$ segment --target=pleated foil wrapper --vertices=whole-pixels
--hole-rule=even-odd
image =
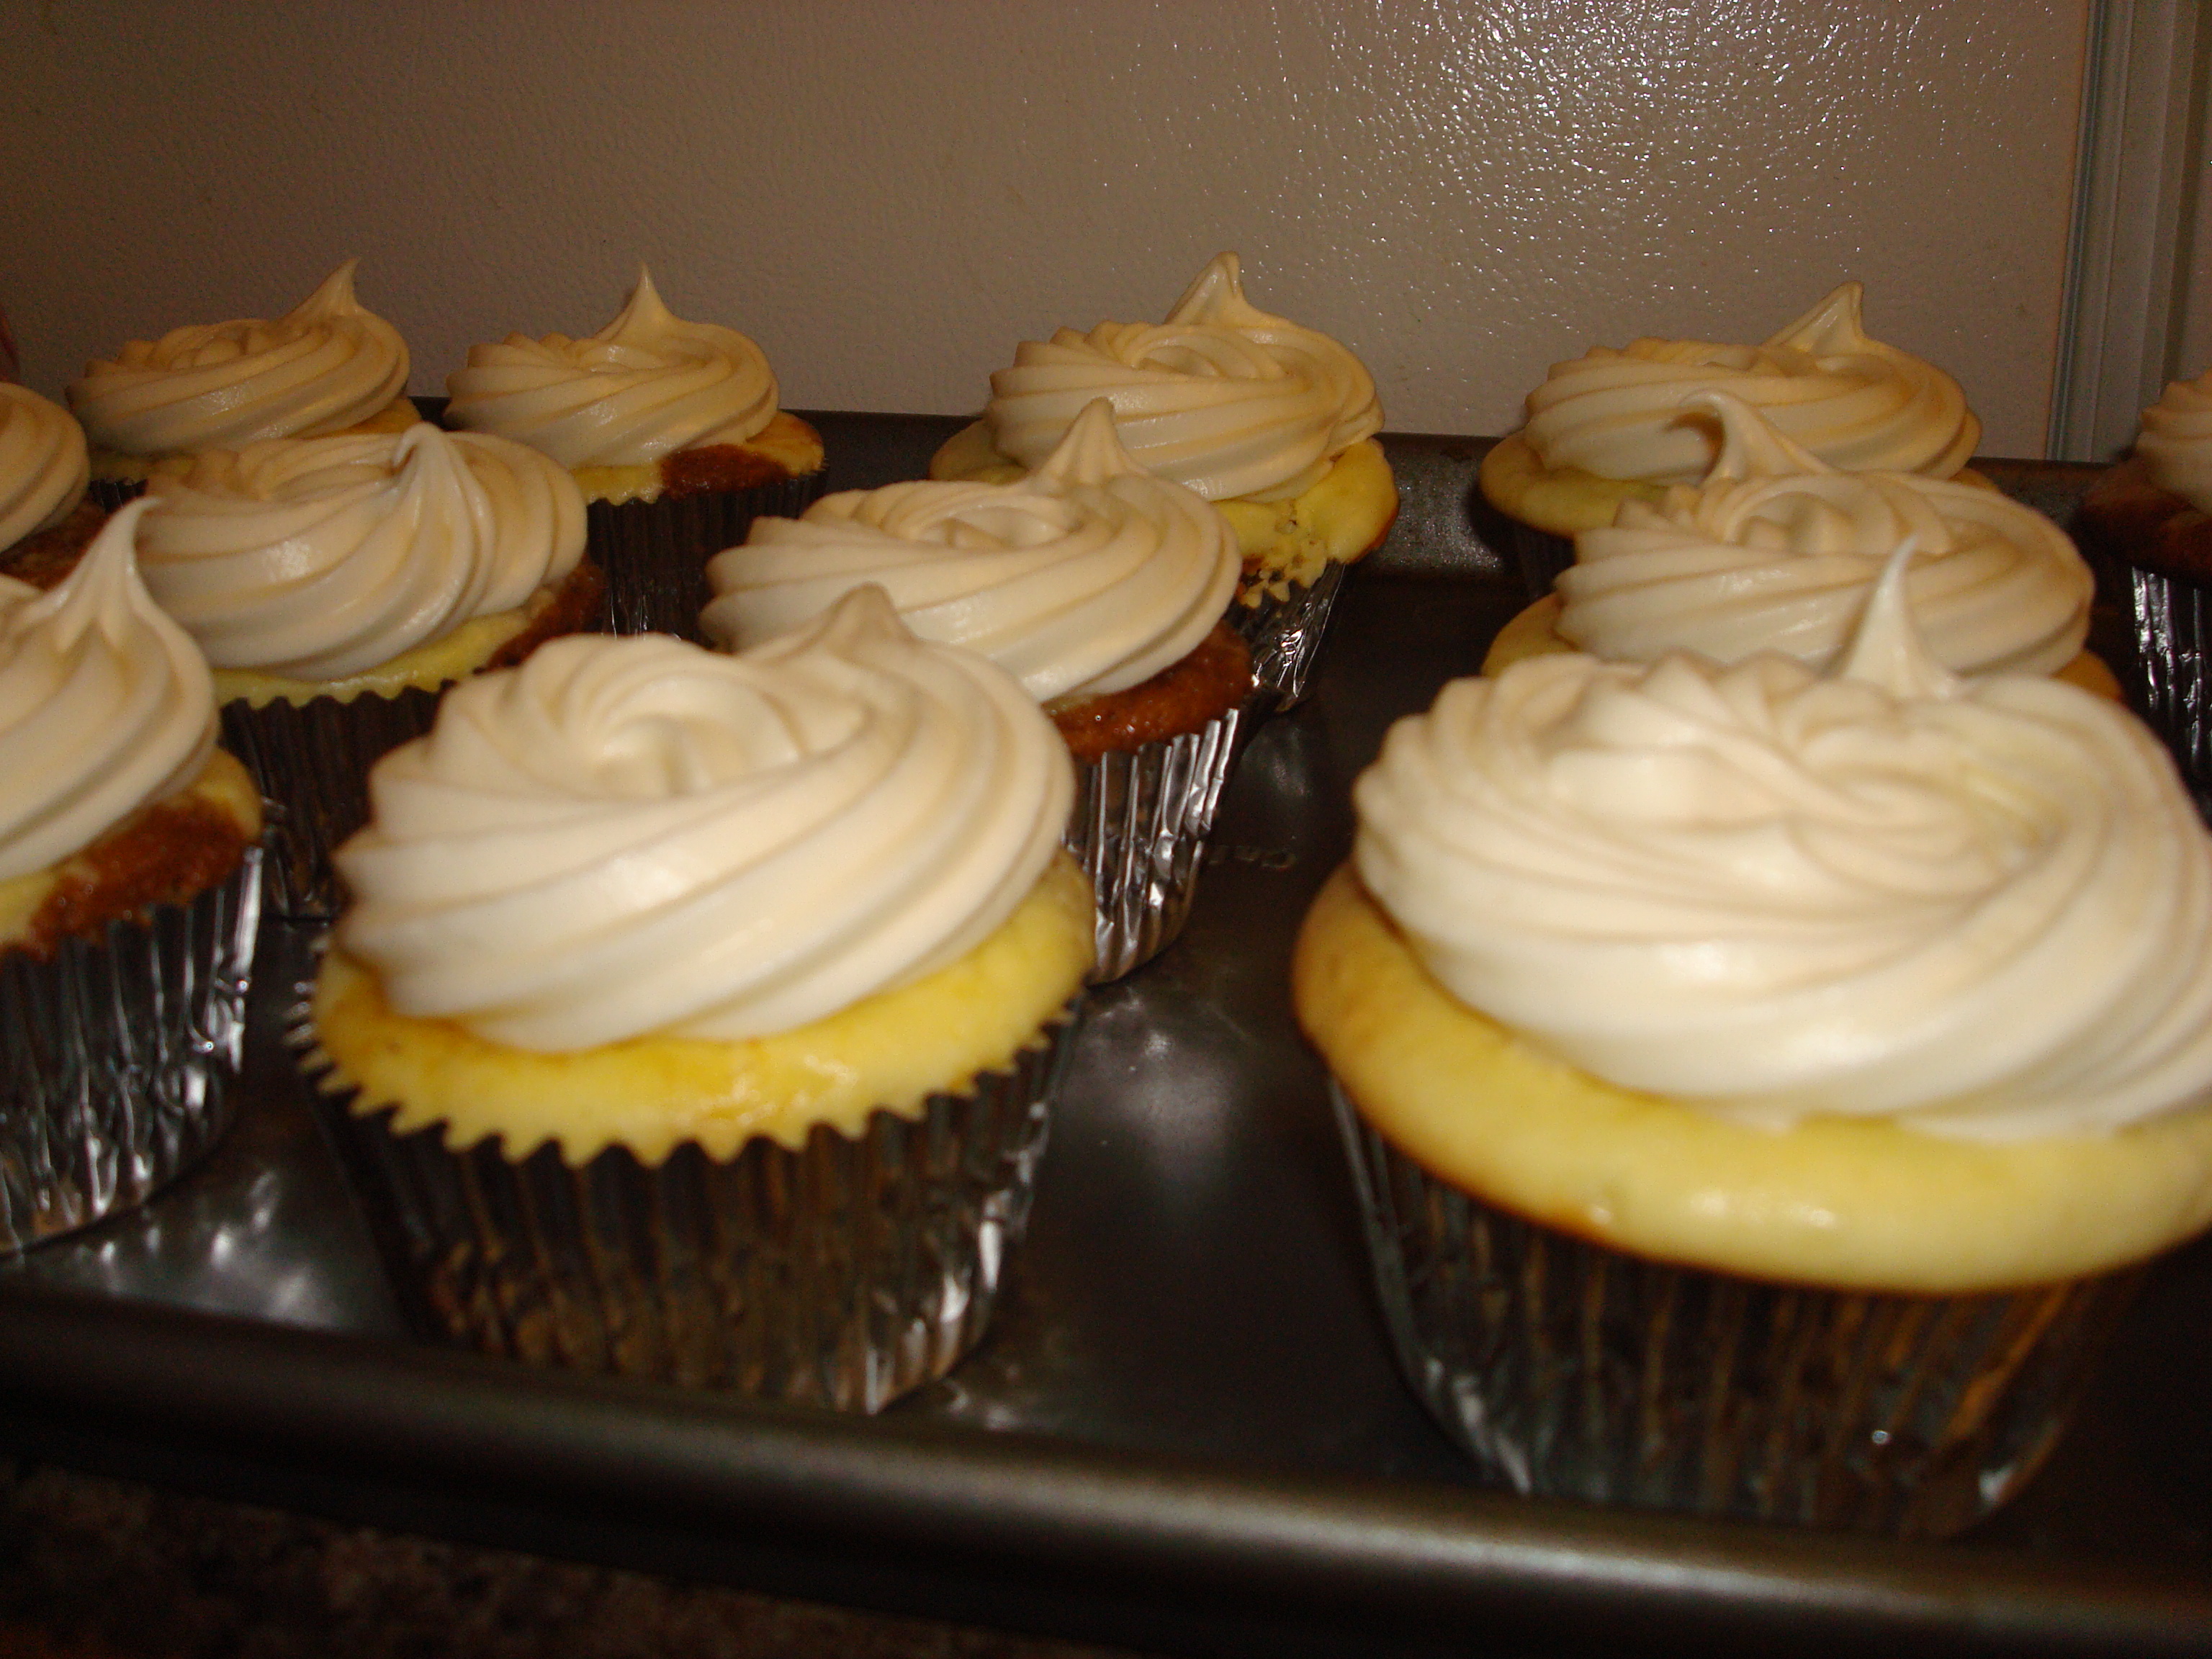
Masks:
[[[368,774],[373,763],[387,751],[432,729],[440,694],[411,688],[392,697],[363,694],[346,702],[322,696],[301,705],[278,700],[256,708],[240,700],[222,705],[222,744],[251,769],[264,798],[273,802],[267,884],[270,906],[288,920],[317,921],[334,916],[343,904],[343,887],[331,861],[331,852],[368,820]]]
[[[143,923],[111,922],[101,942],[65,939],[50,963],[11,951],[0,959],[0,1250],[13,1253],[135,1208],[198,1163],[219,1141],[235,1113],[233,1091],[241,1059],[259,906],[262,849],[252,848],[232,877],[186,904],[155,906]]]
[[[618,503],[594,501],[587,502],[587,545],[607,580],[606,630],[616,635],[663,632],[704,645],[698,616],[713,595],[704,567],[715,554],[743,543],[754,519],[763,516],[796,517],[822,493],[827,470],[738,491],[714,491]]]
[[[86,495],[104,510],[112,513],[143,494],[147,483],[142,479],[134,480],[93,478],[88,483]]]
[[[1250,648],[1255,684],[1269,697],[1273,708],[1287,711],[1303,701],[1347,567],[1340,562],[1329,562],[1311,585],[1287,581],[1280,596],[1261,584],[1256,600],[1247,604],[1242,598],[1230,607],[1227,619]]]
[[[1114,751],[1078,767],[1075,801],[1063,843],[1091,878],[1097,902],[1095,984],[1118,979],[1152,959],[1175,940],[1187,921],[1220,798],[1250,714],[1242,708],[1230,709],[1193,733],[1145,744],[1135,750]]]
[[[1552,592],[1558,576],[1575,562],[1575,545],[1571,538],[1559,536],[1515,521],[1510,521],[1514,555],[1529,600],[1541,599]]]
[[[1491,1475],[1520,1492],[1901,1536],[1945,1536],[1966,1528],[2021,1490],[2048,1455],[2142,1276],[2139,1269],[2010,1292],[1949,1296],[1874,1294],[1774,1284],[1630,1256],[1490,1206],[1432,1177],[1374,1133],[1338,1090],[1335,1104],[1360,1199],[1381,1303],[1403,1373],[1437,1420]]]
[[[2139,712],[2166,744],[2201,809],[2212,810],[2212,635],[2208,635],[2206,591],[2188,580],[2137,568],[2130,568],[2130,596],[2139,675]]]
[[[857,1139],[817,1125],[799,1152],[757,1137],[725,1162],[686,1142],[655,1167],[617,1147],[572,1168],[550,1142],[515,1161],[495,1137],[458,1152],[446,1147],[442,1125],[397,1135],[391,1109],[357,1116],[351,1089],[318,1093],[319,1115],[368,1220],[402,1305],[425,1339],[535,1363],[867,1413],[948,1372],[984,1335],[1011,1250],[1023,1235],[1048,1131],[1048,1107],[1077,1027],[1073,1008],[1005,1072],[980,1073],[967,1094],[932,1096],[918,1120],[878,1109]],[[312,1073],[326,1070],[302,1014],[295,1027]]]

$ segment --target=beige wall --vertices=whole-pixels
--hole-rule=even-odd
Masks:
[[[944,411],[973,409],[1016,339],[1066,324],[1158,314],[1217,248],[1241,250],[1255,302],[1335,332],[1366,357],[1398,429],[1497,431],[1517,422],[1520,396],[1552,359],[1645,331],[1757,338],[1847,275],[1867,281],[1875,333],[1941,361],[1965,381],[1997,453],[2040,453],[2057,315],[2086,0],[1164,0],[606,3],[54,4],[2,0],[0,283],[33,385],[55,392],[87,356],[177,324],[284,308],[345,253],[362,255],[362,295],[411,341],[416,391],[434,392],[470,343],[511,331],[588,332],[612,314],[641,255],[678,313],[730,322],[763,341],[793,404]]]

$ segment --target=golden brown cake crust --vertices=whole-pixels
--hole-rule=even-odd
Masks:
[[[60,523],[34,533],[0,553],[0,573],[43,590],[53,587],[67,576],[107,517],[106,511],[88,497],[82,501]]]
[[[2084,498],[2075,525],[2083,540],[2113,560],[2202,585],[2212,585],[2212,517],[2150,480],[2147,461],[2135,455],[2097,477]]]
[[[1137,686],[1094,697],[1049,712],[1077,761],[1092,762],[1105,753],[1138,749],[1145,743],[1194,732],[1243,701],[1253,685],[1250,653],[1243,640],[1224,622],[1218,624],[1189,654]]]
[[[553,637],[590,630],[603,615],[606,584],[602,571],[586,556],[570,572],[550,601],[522,630],[493,653],[483,665],[486,670],[512,666],[525,660],[538,645]]]
[[[149,908],[163,903],[184,904],[233,875],[253,837],[232,815],[211,802],[187,793],[148,806],[88,848],[65,869],[13,947],[41,962],[52,960],[61,941],[72,937],[98,943],[111,921],[143,921]]]

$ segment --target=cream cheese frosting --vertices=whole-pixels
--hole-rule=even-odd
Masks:
[[[802,629],[732,657],[660,636],[572,636],[544,644],[520,667],[478,676],[447,691],[432,734],[391,752],[371,773],[372,823],[335,855],[356,901],[337,930],[343,951],[374,969],[397,1012],[453,1020],[482,1037],[529,1050],[572,1051],[650,1034],[732,1041],[794,1028],[955,961],[993,932],[1027,896],[1055,851],[1073,801],[1073,764],[1055,730],[1016,681],[979,655],[916,640],[878,588],[861,587]]]
[[[1103,321],[1086,334],[1060,328],[1048,342],[1022,342],[1012,367],[994,372],[985,416],[1000,453],[1033,469],[1054,452],[1084,408],[1100,397],[1111,401],[1123,444],[1142,465],[1212,500],[1284,501],[1298,495],[1320,479],[1337,456],[1380,429],[1382,417],[1372,379],[1357,358],[1329,337],[1257,309],[1243,298],[1237,255],[1225,252],[1210,262],[1159,325]]]
[[[364,309],[356,299],[353,279],[358,260],[348,259],[292,311],[276,319],[249,319],[174,329],[155,342],[130,341],[113,360],[94,360],[65,394],[91,441],[110,450],[140,455],[233,448],[270,438],[315,436],[337,432],[377,416],[404,391],[410,366],[407,349],[391,324]]]
[[[63,582],[46,592],[0,577],[0,882],[46,869],[84,848],[135,811],[186,787],[199,775],[214,745],[216,717],[209,667],[188,635],[157,606],[139,579],[132,553],[134,523],[146,507],[133,501],[112,516]]]
[[[1789,438],[1829,465],[1848,471],[1881,471],[1949,477],[1966,465],[1982,431],[1955,380],[1920,359],[1868,337],[1862,324],[1863,285],[1844,283],[1807,313],[1755,347],[1640,337],[1624,349],[1601,347],[1549,369],[1546,381],[1529,394],[1523,440],[1547,469],[1572,468],[1607,478],[1688,484],[1700,480],[1717,458],[1718,431],[1701,411],[1683,407],[1685,393],[1707,388],[1726,391],[1758,407]]]
[[[1849,659],[1829,678],[1772,653],[1726,668],[1683,653],[1644,668],[1572,654],[1532,659],[1494,679],[1453,683],[1427,714],[1401,721],[1358,787],[1358,872],[1437,981],[1454,995],[1597,1079],[1769,1125],[1822,1114],[1879,1115],[1935,1133],[1990,1141],[2102,1131],[2203,1101],[2212,1091],[2212,844],[2156,738],[2111,702],[2051,679],[2007,675],[1961,682],[1925,658],[1905,612],[1900,557],[1882,580]]]
[[[2145,410],[2136,448],[2153,483],[2181,496],[2199,511],[2212,513],[2212,369],[2193,381],[2170,382],[2159,402]]]
[[[793,628],[859,584],[879,584],[917,635],[981,652],[1009,671],[1040,703],[1101,695],[1137,685],[1189,653],[1220,621],[1236,590],[1242,562],[1235,535],[1217,508],[1189,489],[1145,471],[1117,439],[1111,404],[1102,397],[1085,407],[1050,454],[1028,477],[1010,484],[916,481],[821,499],[799,519],[757,519],[744,545],[720,553],[707,567],[716,595],[701,618],[711,641],[741,648]]]
[[[570,468],[648,465],[681,449],[744,442],[764,429],[777,412],[779,386],[759,346],[743,334],[721,325],[683,321],[670,313],[642,266],[636,285],[621,313],[597,334],[577,340],[556,333],[537,339],[513,333],[501,343],[471,346],[465,366],[449,375],[447,419],[455,426],[495,434],[528,444]]]
[[[0,381],[0,550],[64,519],[84,495],[89,477],[87,441],[80,426],[66,410],[18,385]]]
[[[1986,488],[1899,472],[1838,472],[1783,434],[1759,410],[1730,393],[1702,392],[1683,401],[1716,421],[1723,434],[1718,459],[1702,485],[1671,487],[1663,503],[1624,502],[1613,526],[1577,534],[1575,562],[1556,582],[1562,603],[1555,630],[1571,643],[1606,659],[1650,662],[1679,649],[1729,663],[1768,647],[1822,667],[1843,652],[1889,558],[1909,542],[1916,551],[1905,579],[1915,627],[1935,659],[1957,673],[2052,673],[2076,657],[2087,636],[2094,579],[2069,538],[2045,517]]]
[[[421,422],[402,434],[276,441],[201,455],[180,477],[155,477],[148,486],[155,508],[139,524],[139,552],[145,580],[155,598],[191,633],[214,665],[325,681],[356,673],[447,635],[472,619],[520,608],[538,589],[559,584],[580,560],[586,532],[582,495],[567,471],[533,449],[489,436],[448,434]]]

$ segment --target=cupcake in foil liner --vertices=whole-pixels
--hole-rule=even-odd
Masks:
[[[143,921],[111,921],[100,942],[66,939],[47,963],[15,951],[0,957],[0,1250],[15,1252],[134,1208],[191,1168],[218,1142],[235,1112],[232,1091],[241,1059],[259,906],[262,849],[250,847],[234,873],[185,904],[154,906]]]
[[[1433,1177],[1376,1134],[1338,1089],[1334,1106],[1355,1177],[1382,1306],[1404,1375],[1441,1425],[1491,1474],[1520,1492],[1908,1536],[1944,1536],[1961,1530],[2020,1491],[2047,1456],[2142,1275],[2139,1268],[2012,1291],[1945,1296],[1874,1294],[1760,1281],[1632,1256],[1494,1208]]]
[[[1146,743],[1133,750],[1110,751],[1078,768],[1075,803],[1063,842],[1091,880],[1097,908],[1096,983],[1125,976],[1165,949],[1182,931],[1194,898],[1200,866],[1248,713],[1232,707],[1194,732]]]
[[[868,1413],[949,1371],[983,1336],[1011,1250],[1023,1233],[1048,1129],[1048,1104],[1077,1029],[1073,1007],[1001,1072],[979,1073],[966,1093],[932,1095],[918,1119],[877,1109],[857,1139],[817,1124],[799,1152],[757,1136],[725,1162],[686,1142],[653,1167],[618,1146],[572,1167],[550,1141],[515,1160],[495,1136],[458,1152],[446,1146],[443,1124],[395,1134],[391,1109],[357,1115],[352,1091],[330,1077],[303,1010],[293,1033],[319,1083],[318,1115],[364,1210],[405,1312],[425,1339],[537,1363]]]
[[[741,490],[702,492],[615,503],[597,500],[587,501],[587,547],[607,579],[606,631],[622,635],[657,631],[704,644],[698,615],[712,597],[705,562],[720,550],[742,544],[754,519],[766,516],[796,517],[822,493],[827,471],[817,471]]]
[[[144,493],[147,482],[143,478],[112,478],[94,477],[88,483],[86,495],[104,510],[112,513]]]
[[[1544,599],[1553,592],[1558,576],[1575,563],[1576,551],[1573,538],[1547,532],[1512,520],[1510,524],[1514,556],[1528,596],[1532,601]]]
[[[2212,808],[2212,633],[2208,633],[2205,590],[2187,580],[2138,567],[2129,568],[2130,611],[2135,633],[2138,710],[2166,744],[2201,810]]]
[[[346,701],[320,696],[301,705],[277,699],[258,708],[237,700],[222,707],[222,744],[250,769],[264,796],[274,803],[268,892],[272,908],[287,919],[327,920],[343,906],[343,886],[331,861],[331,852],[368,820],[368,774],[374,763],[390,750],[430,731],[441,694],[411,688],[392,697],[364,693]]]
[[[1285,711],[1303,701],[1346,568],[1342,562],[1330,561],[1310,584],[1283,580],[1279,594],[1263,581],[1254,587],[1249,603],[1243,598],[1231,607],[1227,619],[1250,647],[1255,684],[1270,697],[1273,708]]]

